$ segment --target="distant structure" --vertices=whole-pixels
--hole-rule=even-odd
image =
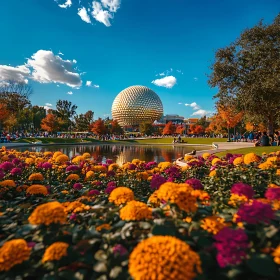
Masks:
[[[163,106],[161,101],[158,95],[153,91],[147,87],[143,86],[132,86],[125,89],[118,94],[115,99],[112,105],[112,115],[113,119],[118,121],[119,125],[123,127],[127,127],[138,126],[140,123],[148,121],[152,122],[160,120],[163,114]]]
[[[166,114],[168,115],[164,115],[161,119],[160,122],[165,124],[171,121],[174,124],[183,124],[184,122],[184,117],[182,116],[180,116],[176,114]]]

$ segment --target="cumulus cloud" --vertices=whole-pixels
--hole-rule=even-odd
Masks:
[[[45,110],[49,111],[47,110],[51,109],[52,106],[54,106],[50,103],[45,103],[45,105],[43,106]]]
[[[21,83],[28,83],[27,77],[28,77],[30,73],[30,69],[25,65],[22,65],[14,67],[5,65],[0,65],[0,81],[5,82],[12,80],[13,81]]]
[[[91,87],[98,88],[101,86],[94,84],[92,84],[92,81],[86,81],[86,86]]]
[[[65,0],[67,1],[63,4],[57,5],[61,8],[66,8],[71,7],[72,3],[72,0]]]
[[[85,7],[80,8],[78,10],[78,14],[81,18],[81,19],[87,23],[91,23],[91,21],[90,16],[89,16]]]
[[[111,12],[116,13],[120,6],[121,1],[119,0],[101,0],[101,2],[104,8],[106,8]]]
[[[110,20],[114,17],[113,16],[109,11],[105,10],[103,10],[102,6],[99,2],[95,1],[93,1],[92,6],[93,10],[91,14],[97,21],[102,23],[106,26],[108,27],[111,26]]]
[[[45,103],[45,107],[46,106],[52,107],[52,104],[50,103]]]
[[[152,83],[158,86],[167,88],[171,88],[176,84],[177,80],[174,76],[166,76],[166,77],[159,79],[153,80]]]
[[[66,93],[69,95],[72,95],[73,93],[74,92],[70,91]]]
[[[187,103],[186,102],[185,106],[189,106],[193,108],[193,110],[197,110],[201,108],[200,107],[196,102],[193,102],[189,104]]]
[[[39,50],[28,60],[27,64],[32,70],[32,79],[41,83],[56,83],[65,84],[71,87],[77,87],[81,86],[82,82],[79,74],[74,67],[76,60],[63,60],[60,56],[56,55],[51,51]]]
[[[206,110],[200,109],[196,111],[191,115],[194,116],[202,116],[200,117],[211,114],[211,112]]]

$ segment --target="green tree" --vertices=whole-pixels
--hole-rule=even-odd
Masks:
[[[150,134],[151,136],[154,132],[155,131],[153,126],[152,123],[147,121],[148,122],[144,122],[140,123],[139,129],[141,133],[142,133],[149,136]]]
[[[46,111],[44,107],[37,106],[33,106],[32,109],[33,124],[34,130],[36,130],[37,131],[41,129],[41,122],[46,116]]]
[[[71,131],[72,122],[72,118],[76,115],[76,111],[78,107],[70,102],[72,101],[62,100],[58,100],[56,104],[56,111],[54,111],[57,116],[61,121],[60,120],[61,125],[61,129],[70,129]]]
[[[218,50],[215,56],[215,61],[212,67],[212,74],[210,75],[209,84],[213,87],[217,87],[219,91],[215,97],[218,98],[218,103],[222,104],[227,104],[234,101],[235,106],[246,114],[246,118],[251,119],[257,118],[262,120],[266,125],[269,133],[272,133],[275,121],[280,119],[280,104],[279,100],[280,92],[280,81],[279,77],[280,67],[280,13],[274,20],[272,24],[268,25],[261,22],[252,28],[245,30],[238,39],[229,46]]]
[[[75,125],[75,126],[78,131],[88,131],[90,130],[90,126],[93,121],[93,119],[94,113],[92,111],[88,111],[84,114],[80,114],[74,117]]]

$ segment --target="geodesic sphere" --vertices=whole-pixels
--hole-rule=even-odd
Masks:
[[[158,95],[153,91],[147,87],[143,86],[132,86],[125,89],[118,94],[115,99],[112,105],[112,115],[113,119],[118,121],[118,122],[122,127],[127,126],[138,125],[143,122],[149,121],[153,122],[160,119],[163,114],[163,106],[161,101]]]

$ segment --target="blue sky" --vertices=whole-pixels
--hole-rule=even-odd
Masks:
[[[31,98],[32,104],[54,106],[58,99],[68,99],[78,106],[78,113],[90,110],[95,111],[95,118],[108,116],[111,112],[111,105],[116,95],[123,89],[132,85],[142,85],[150,87],[159,95],[163,103],[165,114],[179,114],[185,117],[198,116],[214,111],[214,102],[212,97],[217,91],[208,86],[207,79],[216,49],[227,45],[236,39],[244,28],[253,26],[261,19],[269,23],[280,11],[280,0],[128,0],[98,0],[94,1],[72,0],[0,0],[0,11],[1,40],[0,49],[0,82],[11,79],[27,82],[32,85],[34,93]]]

